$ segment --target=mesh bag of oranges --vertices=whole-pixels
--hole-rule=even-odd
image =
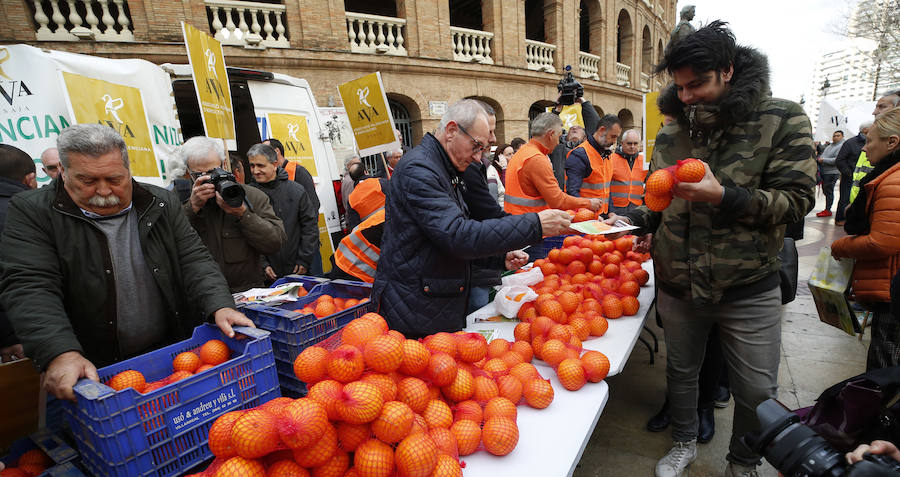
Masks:
[[[680,182],[689,182],[693,183],[700,182],[707,173],[706,165],[698,159],[689,158],[678,161],[676,165],[656,170],[648,176],[645,182],[645,195],[644,200],[647,207],[654,211],[661,211],[668,207],[673,197],[672,192],[675,185]]]

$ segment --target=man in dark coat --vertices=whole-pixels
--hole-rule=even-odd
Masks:
[[[211,318],[227,336],[234,336],[232,325],[254,326],[235,306],[223,275],[186,219],[177,198],[165,189],[135,182],[131,177],[126,144],[114,129],[97,124],[79,124],[65,129],[57,140],[63,172],[47,187],[18,194],[10,201],[6,226],[0,241],[0,299],[27,354],[45,374],[44,387],[59,398],[74,399],[72,388],[80,378],[98,379],[96,368],[156,349],[175,340],[189,337],[193,327]]]
[[[843,226],[845,221],[845,212],[846,208],[849,203],[850,193],[853,183],[853,175],[856,164],[862,150],[866,143],[866,135],[872,123],[870,120],[860,125],[859,134],[851,138],[844,142],[839,151],[835,161],[835,165],[840,173],[839,199],[837,203],[835,214],[835,226]]]
[[[251,172],[256,182],[254,185],[268,196],[276,215],[282,220],[287,239],[278,252],[266,255],[264,267],[268,279],[272,280],[290,274],[308,274],[315,259],[319,254],[319,233],[317,212],[303,187],[290,179],[287,173],[277,166],[277,158],[274,148],[265,144],[258,144],[251,147],[247,153]]]
[[[32,159],[28,154],[13,146],[5,144],[0,144],[0,234],[2,234],[9,202],[12,196],[21,192],[36,188],[36,167]],[[0,305],[0,362],[7,362],[16,359],[24,358],[24,350],[7,318],[2,305]]]
[[[465,185],[460,176],[470,164],[480,158],[489,141],[488,119],[483,107],[473,100],[463,100],[450,107],[443,117],[435,135],[430,134],[399,163],[392,178],[386,208],[387,214],[384,241],[373,287],[372,299],[391,327],[414,339],[440,331],[455,331],[464,327],[470,282],[470,260],[505,253],[539,241],[542,236],[558,235],[568,229],[570,218],[564,211],[552,210],[480,221],[471,219],[461,192]]]

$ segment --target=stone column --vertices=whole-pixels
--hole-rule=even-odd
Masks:
[[[513,67],[525,68],[525,25],[524,2],[520,0],[481,0],[482,7],[483,29],[494,34],[492,49],[493,64]]]
[[[342,50],[346,51],[350,49],[347,30],[344,4],[343,0],[285,0],[288,33],[292,48],[307,48],[337,50]]]
[[[558,72],[562,72],[566,65],[577,65],[578,39],[578,33],[577,28],[572,28],[571,25],[578,25],[577,0],[544,0],[544,16],[545,42],[557,46],[554,66]]]
[[[406,48],[410,57],[419,57],[452,60],[453,56],[452,45],[452,37],[450,31],[449,0],[397,0],[398,17],[406,19]]]

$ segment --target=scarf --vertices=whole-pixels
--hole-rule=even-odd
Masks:
[[[852,235],[864,235],[869,233],[871,225],[869,221],[867,202],[868,202],[867,192],[865,185],[869,183],[900,161],[900,151],[895,151],[874,165],[873,170],[861,179],[859,185],[859,192],[854,201],[847,210],[846,215],[846,221],[844,227],[846,233]]]

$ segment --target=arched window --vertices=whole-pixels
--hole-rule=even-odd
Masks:
[[[634,38],[634,34],[631,20],[627,11],[623,9],[618,16],[617,29],[616,62],[631,66],[632,61]]]
[[[402,144],[408,147],[412,147],[412,132],[410,114],[404,105],[399,102],[389,98],[388,101],[392,116],[396,127],[400,132],[402,136]]]

